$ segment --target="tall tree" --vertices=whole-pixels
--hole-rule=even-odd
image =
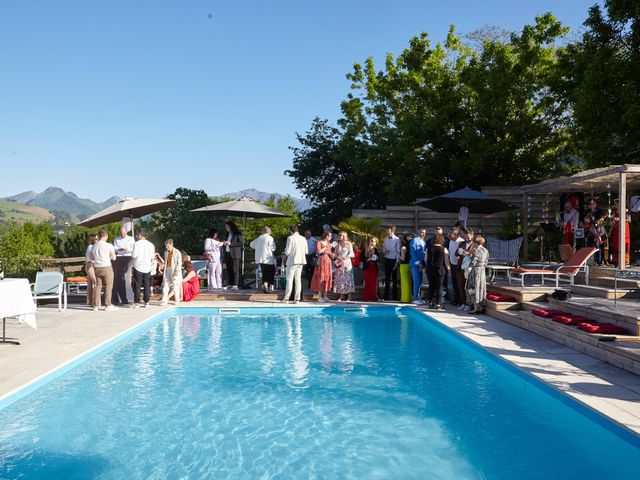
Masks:
[[[534,182],[568,166],[566,111],[556,92],[550,88],[557,68],[557,43],[567,31],[550,13],[536,18],[535,23],[505,38],[505,34],[474,35],[476,49],[464,44],[451,27],[445,42],[433,45],[426,33],[413,37],[404,51],[396,57],[388,53],[383,70],[378,70],[372,58],[355,65],[347,77],[351,82],[351,91],[341,105],[342,115],[336,128],[324,120],[315,119],[310,132],[297,138],[301,146],[292,148],[294,155],[293,168],[287,172],[294,180],[299,189],[319,205],[309,214],[323,214],[333,221],[350,216],[352,208],[377,208],[390,204],[410,204],[419,196],[429,196],[465,186],[510,185]]]
[[[568,46],[561,56],[562,74],[556,88],[566,100],[572,114],[567,120],[571,127],[578,154],[584,158],[586,166],[593,167],[632,162],[637,163],[640,153],[640,2],[633,0],[608,0],[604,2],[606,15],[598,4],[592,6],[584,24],[586,28],[580,40]]]
[[[310,130],[303,134],[295,134],[300,146],[290,147],[293,154],[293,164],[291,169],[284,172],[292,178],[298,189],[304,193],[315,205],[306,213],[307,217],[318,219],[322,222],[329,223],[334,219],[340,219],[350,215],[352,204],[359,205],[355,196],[360,192],[354,174],[354,170],[348,159],[341,154],[340,147],[341,133],[339,129],[330,125],[328,121],[316,117],[312,123]]]

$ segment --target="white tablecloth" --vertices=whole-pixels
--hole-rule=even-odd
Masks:
[[[19,321],[28,325],[35,329],[37,328],[36,317],[36,305],[33,299],[28,279],[18,279],[11,278],[0,280],[0,319],[7,317],[18,317]]]

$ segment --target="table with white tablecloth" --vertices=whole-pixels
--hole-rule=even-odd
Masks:
[[[24,323],[33,328],[37,328],[36,317],[36,305],[33,299],[30,286],[28,279],[20,279],[8,278],[0,281],[0,316],[3,320],[3,337],[0,343],[9,343],[18,344],[18,342],[12,341],[7,341],[5,337],[6,322],[6,318],[11,317],[17,317],[19,322]]]

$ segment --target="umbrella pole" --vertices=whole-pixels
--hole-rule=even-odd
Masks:
[[[244,280],[245,264],[245,250],[244,245],[246,233],[246,213],[243,213],[243,233],[242,237],[243,241],[242,244],[241,261],[242,265],[241,266],[241,283],[244,288],[244,284],[245,278]]]

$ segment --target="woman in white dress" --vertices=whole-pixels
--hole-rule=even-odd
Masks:
[[[222,286],[222,270],[220,248],[224,243],[218,240],[218,230],[212,229],[204,243],[204,255],[207,261],[208,283],[208,290],[220,289]]]
[[[338,301],[342,301],[344,295],[344,300],[351,301],[351,295],[355,290],[352,261],[351,260],[354,256],[353,247],[348,238],[347,232],[341,231],[339,234],[334,253],[334,264],[336,268],[334,282],[334,292],[340,295]]]

